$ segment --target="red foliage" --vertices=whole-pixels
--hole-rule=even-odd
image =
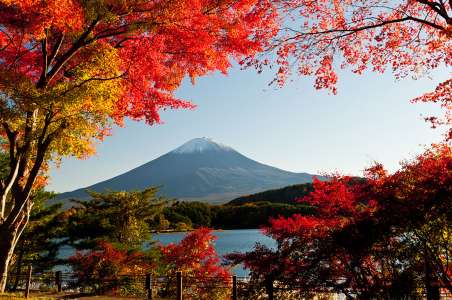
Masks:
[[[443,118],[440,118],[432,116],[426,117],[425,120],[430,122],[433,128],[435,128],[442,125],[449,126],[447,140],[452,140],[452,79],[450,79],[438,85],[435,91],[425,94],[412,100],[412,102],[425,102],[440,103],[442,108],[445,110],[445,114]]]
[[[92,63],[106,51],[115,50],[120,61],[121,74],[116,79],[121,90],[121,96],[112,115],[120,123],[124,117],[146,120],[150,124],[160,121],[159,110],[169,108],[192,108],[192,104],[175,97],[174,92],[186,75],[192,79],[217,70],[225,74],[230,66],[230,60],[251,56],[262,50],[262,41],[274,35],[277,23],[274,5],[268,0],[213,1],[209,0],[150,1],[98,1],[58,0],[45,2],[33,0],[0,0],[0,73],[8,76],[8,80],[15,81],[25,77],[40,90],[60,83],[75,81],[70,72],[78,65]],[[91,80],[105,80],[101,66],[97,66],[97,73]]]
[[[304,216],[296,214],[288,218],[279,218],[270,220],[270,227],[264,228],[263,231],[277,240],[285,239],[295,234],[301,237],[307,241],[316,238],[324,237],[333,231],[332,229],[338,229],[348,225],[356,219],[361,218],[370,214],[376,209],[376,201],[367,198],[368,195],[362,192],[367,188],[368,183],[348,177],[333,176],[330,181],[321,181],[314,177],[313,186],[314,190],[308,195],[298,200],[311,205],[316,208],[317,213],[313,216]]]
[[[346,1],[331,0],[292,0],[288,1],[277,1],[280,13],[284,20],[284,24],[277,36],[266,41],[266,48],[271,53],[267,56],[252,57],[243,63],[249,66],[255,66],[259,71],[268,66],[278,70],[274,82],[282,86],[293,73],[304,76],[311,76],[315,78],[314,86],[318,89],[326,89],[335,94],[338,80],[337,70],[349,68],[358,75],[369,69],[377,73],[392,70],[396,78],[411,76],[418,78],[429,73],[433,69],[450,67],[452,63],[452,5],[450,1],[411,0],[394,1],[378,0]],[[446,117],[440,121],[451,127],[452,123],[450,116],[452,95],[450,79],[439,85],[436,91],[420,96],[414,101],[443,102],[442,106],[446,111]],[[438,124],[435,118],[429,118],[434,124]]]
[[[214,247],[214,241],[217,239],[211,234],[211,230],[207,228],[201,228],[190,233],[178,244],[170,244],[166,246],[160,246],[162,254],[162,263],[167,269],[167,275],[173,278],[176,271],[180,271],[183,273],[185,284],[192,287],[192,292],[202,299],[215,299],[212,295],[215,291],[215,286],[229,285],[231,276],[229,269],[220,265],[220,259]]]
[[[220,259],[216,252],[214,245],[216,238],[211,234],[211,230],[207,228],[201,228],[190,233],[178,244],[170,244],[166,246],[160,246],[162,253],[164,262],[169,265],[177,271],[181,271],[190,276],[194,276],[202,278],[207,277],[219,277],[226,281],[229,280],[230,274],[228,270],[220,265]]]
[[[100,285],[106,285],[118,279],[124,275],[144,275],[151,270],[153,266],[149,259],[142,253],[138,251],[132,251],[119,249],[107,242],[103,241],[98,243],[97,249],[88,252],[84,251],[77,251],[75,255],[69,258],[69,262],[77,276],[78,283],[81,285],[94,286],[97,282]]]
[[[329,181],[314,180],[314,192],[300,200],[317,207],[316,212],[313,216],[304,216],[297,214],[291,217],[273,219],[264,231],[278,242],[277,251],[259,246],[253,252],[228,256],[235,262],[243,262],[257,277],[270,275],[283,282],[290,284],[298,283],[308,290],[327,287],[339,292],[347,293],[360,291],[361,295],[381,295],[393,289],[401,289],[400,285],[425,276],[412,274],[424,272],[426,261],[430,265],[436,282],[452,290],[450,284],[451,264],[447,257],[450,240],[443,235],[450,229],[450,210],[452,190],[452,151],[449,145],[441,144],[433,147],[412,161],[403,162],[401,169],[391,175],[378,164],[366,170],[366,178],[360,179],[336,176]],[[424,252],[427,244],[431,247],[428,253]],[[420,255],[424,255],[423,259],[419,261]],[[400,250],[407,246],[406,251]]]
[[[445,64],[451,65],[452,8],[447,1],[437,1],[411,0],[394,2],[365,0],[358,3],[351,1],[336,1],[322,0],[318,1],[300,0],[281,1],[280,13],[285,16],[286,22],[278,37],[267,42],[268,47],[277,51],[276,63],[280,65],[278,76],[284,80],[278,81],[283,85],[285,76],[291,72],[290,68],[294,63],[298,65],[298,73],[302,75],[315,75],[317,79],[315,84],[316,88],[328,88],[333,90],[337,81],[335,72],[330,70],[333,65],[344,68],[351,67],[354,73],[360,73],[369,68],[375,71],[382,72],[391,67],[398,77],[410,74],[417,75]],[[269,63],[268,58],[249,61],[249,63],[261,67]]]

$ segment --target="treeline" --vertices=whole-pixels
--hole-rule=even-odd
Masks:
[[[177,202],[165,208],[157,224],[152,224],[152,227],[162,230],[170,229],[175,230],[185,230],[194,228],[205,227],[220,229],[240,229],[259,228],[260,226],[267,225],[270,218],[281,216],[288,217],[296,213],[303,214],[313,214],[312,207],[298,200],[312,192],[312,183],[306,183],[245,196],[237,198],[223,205],[213,205],[201,202]]]
[[[219,229],[242,229],[257,228],[263,225],[267,225],[270,218],[281,216],[288,217],[295,213],[308,214],[312,213],[312,208],[306,204],[296,203],[291,204],[283,203],[275,203],[264,201],[263,202],[245,203],[241,205],[211,205],[206,203],[196,202],[178,202],[164,209],[162,217],[164,217],[167,222],[160,220],[160,224],[167,224],[167,227],[158,227],[162,230],[168,229],[181,230],[203,227]]]
[[[227,203],[227,205],[240,205],[248,203],[263,202],[280,203],[293,204],[297,202],[301,198],[309,194],[313,189],[312,183],[306,183],[302,184],[293,185],[277,189],[270,190],[254,194],[239,197]]]

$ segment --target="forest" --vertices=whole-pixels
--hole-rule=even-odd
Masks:
[[[296,185],[237,198],[223,205],[213,205],[201,202],[186,202],[178,201],[167,207],[163,210],[164,218],[169,221],[169,228],[180,228],[179,226],[191,228],[207,227],[217,229],[244,229],[259,228],[268,224],[269,220],[280,216],[284,217],[288,217],[296,213],[307,214],[313,214],[312,206],[304,203],[300,203],[295,200],[306,195],[307,195],[312,188],[312,184],[304,184]]]

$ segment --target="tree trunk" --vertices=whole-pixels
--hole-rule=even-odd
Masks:
[[[424,272],[425,272],[424,276],[424,281],[426,292],[426,296],[427,300],[439,300],[440,298],[440,287],[438,286],[438,282],[437,278],[433,272],[429,258],[429,253],[426,245],[425,244],[424,249]]]
[[[5,291],[7,279],[8,271],[8,267],[11,259],[13,255],[15,244],[16,239],[17,240],[17,230],[12,230],[3,223],[0,227],[0,293],[3,293]]]
[[[17,215],[10,215],[9,217],[15,217],[13,222],[8,221],[0,225],[0,293],[5,291],[8,274],[8,268],[16,246],[19,239],[24,229],[28,222],[31,207],[30,205],[25,209],[24,209]]]
[[[20,277],[22,268],[22,264],[24,252],[24,245],[23,240],[20,244],[19,253],[16,264],[16,272],[14,282],[14,286],[13,284],[12,291],[14,292],[16,291],[20,281]]]
[[[8,134],[10,153],[10,160],[14,160],[15,164],[11,166],[10,172],[14,172],[15,178],[13,183],[10,187],[11,200],[13,204],[11,209],[6,216],[2,208],[4,203],[0,203],[0,210],[2,210],[2,215],[0,219],[0,251],[0,293],[4,292],[6,285],[9,264],[14,252],[14,249],[23,231],[28,222],[33,203],[29,199],[31,191],[40,171],[49,147],[52,141],[67,125],[63,122],[55,131],[48,135],[48,127],[52,121],[50,113],[45,117],[45,123],[41,133],[39,133],[37,141],[33,141],[37,119],[38,109],[34,109],[33,111],[27,112],[25,127],[21,136],[23,143],[18,147],[16,139],[17,133],[11,132],[7,124],[5,128]],[[36,147],[36,152],[30,153],[34,143]],[[5,196],[4,188],[0,193],[1,198]],[[25,182],[19,182],[18,178],[26,179]],[[30,167],[30,160],[32,162]]]
[[[437,287],[437,284],[430,282],[426,280],[426,296],[427,300],[440,300],[440,289],[438,285]]]

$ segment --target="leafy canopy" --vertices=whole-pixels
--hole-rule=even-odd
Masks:
[[[288,1],[276,1],[279,13],[284,18],[284,24],[278,34],[265,41],[265,48],[268,54],[251,57],[243,63],[249,66],[255,66],[259,71],[269,66],[277,69],[275,82],[281,86],[294,74],[304,76],[312,76],[316,79],[314,84],[317,89],[326,89],[335,94],[337,92],[338,70],[348,68],[358,75],[368,70],[379,72],[392,71],[397,79],[411,75],[415,78],[428,74],[431,70],[443,67],[447,69],[452,65],[452,2],[440,0],[402,0],[398,1],[380,0],[362,0],[358,1],[344,0],[290,0]],[[451,126],[452,94],[452,79],[447,79],[433,91],[412,100],[417,101],[440,103],[445,112],[443,117],[426,117],[434,126],[443,125]],[[452,129],[448,132],[452,139]]]
[[[275,25],[275,18],[270,1],[260,0],[221,1],[201,0],[192,1],[110,0],[83,1],[71,0],[41,2],[34,0],[19,1],[1,0],[0,5],[0,87],[1,93],[0,108],[3,131],[22,131],[29,119],[26,114],[32,114],[36,138],[53,137],[54,153],[61,155],[75,155],[80,157],[93,152],[93,140],[100,139],[109,133],[112,120],[120,125],[126,117],[152,124],[160,121],[159,110],[169,108],[192,108],[193,104],[175,97],[174,92],[186,75],[194,81],[196,77],[215,71],[226,73],[230,65],[230,59],[253,55],[261,49],[261,40],[274,33],[267,30]]]

